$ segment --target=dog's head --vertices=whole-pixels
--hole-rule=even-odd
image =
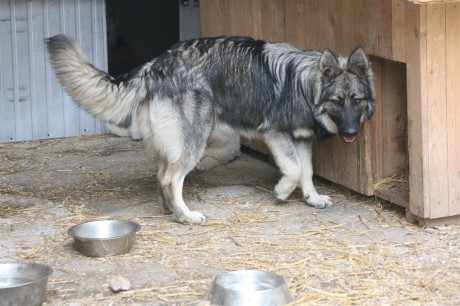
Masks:
[[[357,48],[352,52],[348,58],[338,57],[333,53],[327,49],[322,53],[319,64],[319,69],[317,77],[317,91],[315,103],[315,116],[318,121],[329,133],[334,134],[338,133],[346,142],[353,142],[357,134],[362,123],[373,116],[375,101],[374,76],[367,58],[362,48]]]

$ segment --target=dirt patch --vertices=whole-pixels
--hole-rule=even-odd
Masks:
[[[142,143],[108,136],[99,136],[1,145],[0,186],[0,262],[26,261],[49,264],[55,269],[48,286],[47,305],[120,305],[138,304],[161,305],[206,305],[212,279],[221,272],[240,269],[259,269],[272,271],[285,277],[297,304],[321,305],[364,304],[417,304],[452,305],[460,303],[460,226],[452,226],[424,229],[406,222],[403,210],[378,199],[364,197],[324,181],[316,180],[321,193],[332,195],[337,203],[335,207],[323,210],[312,209],[301,202],[300,192],[296,191],[285,204],[280,204],[273,197],[272,190],[279,176],[278,171],[269,164],[245,154],[230,164],[205,172],[193,172],[187,177],[184,188],[184,198],[190,207],[210,217],[204,226],[188,226],[172,222],[170,216],[162,215],[158,204],[153,168],[143,150]],[[104,258],[89,258],[78,254],[66,232],[69,227],[82,222],[108,218],[133,220],[143,225],[133,250],[127,254]],[[131,290],[114,294],[109,288],[109,280],[115,275],[123,276],[131,281]]]

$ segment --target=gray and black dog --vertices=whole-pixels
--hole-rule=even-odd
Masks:
[[[338,133],[347,142],[353,142],[363,122],[370,118],[374,111],[375,100],[374,77],[368,60],[362,48],[357,48],[346,58],[338,56],[327,49],[322,52],[301,50],[284,43],[274,43],[243,37],[227,37],[205,38],[180,42],[159,56],[126,74],[114,78],[87,62],[78,44],[72,39],[59,34],[47,40],[51,62],[61,83],[76,103],[91,114],[117,125],[129,124],[132,113],[136,116],[142,136],[156,164],[160,201],[166,211],[173,214],[177,221],[183,223],[203,223],[206,218],[203,214],[189,210],[183,200],[182,193],[184,178],[200,160],[205,151],[207,141],[216,127],[228,129],[244,136],[261,139],[266,143],[282,173],[282,177],[275,187],[275,194],[278,199],[285,200],[297,186],[301,187],[306,204],[318,208],[333,206],[332,198],[317,193],[312,181],[312,143]]]

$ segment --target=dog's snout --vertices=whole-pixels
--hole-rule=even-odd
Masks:
[[[350,137],[356,136],[358,133],[358,129],[351,127],[346,129],[343,132],[343,136]]]
[[[342,134],[343,140],[347,143],[351,143],[355,141],[356,136],[358,132],[358,129],[354,128],[348,128],[344,130],[343,130]]]

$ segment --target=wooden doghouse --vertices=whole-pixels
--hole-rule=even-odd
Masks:
[[[246,35],[272,41],[286,41],[298,47],[319,50],[328,48],[345,55],[358,46],[362,46],[370,56],[376,77],[377,97],[377,107],[375,117],[366,124],[359,137],[359,141],[351,145],[342,143],[337,137],[315,146],[315,174],[366,195],[375,195],[405,207],[409,218],[427,225],[459,221],[460,211],[460,121],[456,119],[460,114],[460,61],[458,54],[460,47],[460,1],[352,0],[348,1],[336,0],[321,1],[309,0],[201,0],[202,36],[231,35]],[[397,184],[379,184],[388,177],[406,177],[408,181],[407,188]],[[260,150],[264,150],[260,144],[250,144]]]

